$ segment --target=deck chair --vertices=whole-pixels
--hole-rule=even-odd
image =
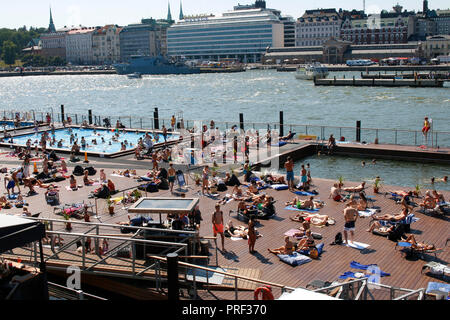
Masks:
[[[378,220],[372,219],[369,223],[369,227],[374,221],[378,221],[381,225],[385,227],[391,225],[404,224],[406,228],[405,227],[405,232],[409,232],[411,223],[416,222],[419,220],[413,213],[410,213],[406,218],[397,222],[393,222],[388,220]]]
[[[401,248],[405,253],[406,251],[406,256],[411,256],[420,255],[421,258],[425,260],[425,254],[432,254],[436,257],[434,258],[437,259],[437,254],[443,252],[443,249],[436,249],[428,250],[416,248],[413,248],[412,244],[408,242],[406,242],[398,241],[395,247],[395,251],[397,248]]]
[[[292,131],[290,135],[289,133],[285,138],[281,138],[278,140],[288,142],[290,141],[292,143],[296,134],[297,133],[292,133]]]
[[[52,191],[45,195],[45,199],[47,203],[47,204],[54,205],[58,205],[60,200],[59,196],[59,192],[55,191]]]
[[[177,171],[176,175],[176,179],[179,187],[178,190],[181,191],[184,186],[186,186],[185,176],[184,176],[183,172],[179,171]]]
[[[422,268],[421,272],[423,275],[424,271],[426,271],[434,275],[439,276],[443,276],[441,277],[446,278],[450,277],[450,267],[447,266],[443,264],[433,261],[425,264]]]

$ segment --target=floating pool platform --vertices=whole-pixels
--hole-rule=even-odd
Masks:
[[[317,86],[349,86],[390,87],[444,87],[444,80],[438,79],[395,79],[397,78],[389,79],[374,79],[376,78],[368,79],[341,79],[334,78],[330,79],[315,79],[313,83]]]
[[[139,138],[143,137],[147,132],[153,137],[158,134],[158,140],[153,139],[153,145],[155,149],[163,146],[177,144],[180,140],[180,135],[176,132],[169,132],[165,142],[161,131],[153,130],[131,129],[119,129],[120,134],[117,141],[110,140],[115,134],[117,129],[97,127],[95,128],[84,128],[72,125],[64,128],[59,128],[55,129],[55,139],[57,144],[61,139],[63,142],[63,146],[59,148],[55,145],[50,147],[47,142],[46,150],[54,151],[59,153],[70,154],[72,146],[70,143],[70,135],[73,134],[78,141],[80,148],[78,155],[84,155],[85,153],[89,156],[104,158],[115,158],[132,154],[135,152]],[[31,139],[32,150],[38,145],[39,150],[43,150],[38,144],[44,132],[48,132],[52,139],[52,134],[50,128],[36,132],[30,133],[15,134],[4,142],[0,144],[0,146],[12,148],[17,147],[26,147],[27,140]],[[129,143],[126,150],[121,150],[121,142],[126,141]],[[87,148],[81,148],[81,138],[84,137],[87,143]],[[98,144],[92,143],[94,138]],[[101,142],[103,137],[105,142]]]

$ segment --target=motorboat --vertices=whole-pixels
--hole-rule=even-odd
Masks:
[[[297,78],[295,79],[308,80],[313,80],[314,78],[318,79],[322,79],[327,77],[329,73],[328,68],[317,62],[315,63],[306,65],[298,68],[295,77]]]

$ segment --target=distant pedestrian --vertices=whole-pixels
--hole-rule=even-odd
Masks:
[[[176,119],[174,115],[172,115],[171,122],[171,126],[173,132],[175,129]]]

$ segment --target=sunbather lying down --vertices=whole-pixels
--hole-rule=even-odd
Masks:
[[[298,209],[317,209],[322,208],[324,204],[323,202],[318,200],[314,200],[314,196],[311,196],[310,198],[306,200],[302,200],[297,197],[296,197],[291,201],[286,202],[286,206],[292,206],[297,208]]]
[[[392,225],[388,227],[383,226],[377,221],[375,221],[371,226],[370,228],[365,231],[370,232],[375,232],[379,234],[382,234],[387,236],[389,233],[389,232],[393,231],[393,230],[395,226],[393,225]]]
[[[418,250],[424,251],[425,250],[441,250],[437,248],[436,249],[435,245],[426,244],[422,242],[417,242],[415,239],[414,235],[410,234],[405,240],[405,242],[408,242],[412,244],[412,248]]]
[[[310,223],[311,224],[317,226],[326,226],[335,224],[335,222],[332,218],[331,220],[328,215],[311,214],[305,213],[299,213],[294,216],[289,217],[293,221],[299,222],[303,222],[303,220]]]
[[[226,237],[227,235],[227,234],[231,237],[239,237],[245,239],[249,238],[248,237],[248,227],[242,226],[234,226],[232,220],[230,220],[225,228],[225,232],[224,233]],[[261,236],[255,228],[257,238]]]
[[[285,254],[289,255],[293,253],[294,249],[294,244],[289,240],[289,236],[285,236],[284,241],[285,239],[285,245],[279,248],[275,249],[268,249],[269,252],[275,254]]]
[[[361,184],[355,187],[342,188],[343,191],[350,192],[355,192],[355,193],[363,191],[365,188],[365,182],[362,182]]]
[[[383,220],[396,222],[400,221],[404,219],[408,216],[408,212],[409,212],[407,208],[403,208],[402,212],[399,214],[386,214],[379,216],[373,216],[373,220]]]

